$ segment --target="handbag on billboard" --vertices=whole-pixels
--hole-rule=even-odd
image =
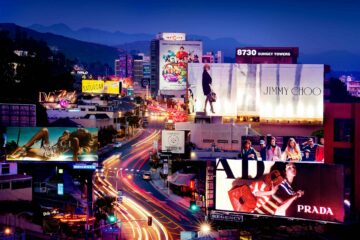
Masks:
[[[212,90],[211,91],[209,94],[209,101],[212,102],[216,102],[217,98],[217,97],[216,93]]]

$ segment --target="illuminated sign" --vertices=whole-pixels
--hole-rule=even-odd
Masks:
[[[212,210],[210,213],[210,217],[212,220],[221,221],[241,222],[243,222],[243,215],[239,214],[231,213],[233,212],[228,212],[228,213],[220,211],[216,211]]]
[[[189,64],[188,74],[189,80],[189,88],[193,94],[195,102],[195,112],[204,111],[205,106],[209,115],[234,116],[260,117],[260,121],[275,120],[285,120],[289,121],[310,120],[317,122],[323,122],[324,69],[324,65],[318,64],[208,64],[209,69],[203,77],[204,64]],[[216,95],[216,100],[210,104],[206,99],[205,93],[210,94],[210,88]],[[212,104],[214,113],[210,113]],[[205,75],[207,79],[203,79]]]
[[[119,94],[120,92],[120,82],[118,81],[113,81],[93,80],[82,80],[82,92],[85,93],[107,94]]]
[[[165,151],[173,153],[184,153],[185,149],[185,132],[183,131],[177,131],[167,130],[163,130],[162,133],[162,151]]]
[[[236,56],[248,56],[267,57],[289,57],[296,56],[297,58],[298,52],[298,48],[287,48],[282,47],[278,48],[237,48],[236,51]]]
[[[61,222],[66,223],[84,223],[88,221],[91,222],[95,220],[95,217],[91,217],[84,214],[58,214],[52,217],[55,219],[59,219]]]
[[[161,40],[159,44],[159,74],[159,90],[186,90],[187,74],[187,67],[188,63],[197,63],[201,62],[202,56],[202,41],[165,41]]]
[[[343,166],[337,165],[297,163],[278,161],[248,161],[232,159],[218,159],[216,163],[216,184],[215,209],[219,211],[245,213],[252,214],[318,220],[323,221],[340,222],[344,221],[344,194]]]
[[[59,90],[61,91],[48,92],[50,93],[43,92],[39,92],[39,102],[44,104],[46,107],[55,109],[62,108],[68,108],[72,107],[72,105],[76,103],[77,98],[77,94],[76,91],[71,91],[69,92],[65,90]]]
[[[8,161],[34,161],[49,162],[53,161],[66,162],[93,162],[98,160],[97,150],[98,144],[97,135],[98,137],[98,132],[97,128],[74,128],[52,127],[47,128],[35,127],[7,127],[7,141],[6,150],[7,154],[6,159]]]
[[[64,187],[63,183],[58,183],[57,186],[57,194],[60,195],[64,195]]]
[[[74,166],[73,164],[73,169],[77,169],[88,170],[95,170],[96,168],[96,166],[94,165],[83,165],[75,164]]]
[[[186,34],[184,33],[171,33],[166,32],[158,34],[158,39],[160,39],[170,41],[185,41],[186,39]]]

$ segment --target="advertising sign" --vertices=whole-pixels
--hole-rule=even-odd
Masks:
[[[161,39],[169,41],[185,41],[186,39],[186,34],[184,33],[176,33],[165,32],[158,34],[158,38]]]
[[[177,153],[181,154],[185,152],[185,132],[183,131],[163,130],[162,133],[162,151],[165,151],[173,153]]]
[[[324,163],[324,138],[319,138],[311,136],[242,136],[241,140],[243,140],[241,144],[242,148],[241,153],[251,153],[245,150],[245,144],[250,144],[250,149],[254,149],[257,160],[280,161],[287,161],[320,163]],[[256,160],[255,159],[248,159],[250,160]]]
[[[187,63],[200,63],[202,56],[202,41],[168,41],[160,40],[159,47],[159,52],[160,54],[159,59],[160,65],[159,73],[160,90],[186,90],[187,72]]]
[[[113,81],[93,80],[82,80],[82,92],[85,93],[107,94],[119,94],[120,92],[120,82],[118,81]]]
[[[6,150],[7,154],[6,159],[8,161],[40,161],[42,162],[51,161],[68,162],[66,161],[77,162],[92,162],[98,160],[97,150],[98,144],[98,132],[97,128],[73,128],[53,127],[49,128],[33,127],[7,127],[7,141]]]
[[[50,93],[43,92],[39,92],[39,102],[41,103],[48,108],[57,109],[66,108],[70,108],[75,104],[77,100],[77,96],[76,91],[72,91],[60,90],[59,91],[49,92]]]
[[[207,110],[209,114],[225,116],[256,116],[260,117],[260,121],[273,120],[286,120],[290,121],[307,120],[323,121],[323,97],[324,75],[324,66],[319,64],[212,64],[206,64],[206,70],[204,73],[204,64],[189,64],[189,87],[193,94],[196,101],[195,108],[195,112]],[[212,92],[216,94],[215,101],[210,104],[205,98]],[[212,104],[214,113],[209,112]]]
[[[277,47],[259,48],[260,47],[254,48],[249,47],[245,48],[237,48],[236,51],[236,56],[248,56],[267,57],[291,57],[296,56],[297,58],[298,52],[298,48],[292,47],[294,48],[281,48]]]
[[[284,162],[260,161],[248,161],[229,159],[218,159],[216,165],[216,196],[215,209],[221,211],[238,212],[250,214],[274,216],[336,222],[344,222],[344,194],[343,167],[339,165],[315,164]]]

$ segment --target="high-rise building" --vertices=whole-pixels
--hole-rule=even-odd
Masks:
[[[151,41],[151,74],[150,85],[151,95],[154,97],[159,95],[164,96],[180,97],[185,95],[187,79],[187,63],[199,63],[202,59],[202,41],[190,41],[186,40],[186,33],[159,33],[154,40]]]
[[[133,58],[130,54],[124,53],[123,53],[119,55],[119,59],[116,59],[115,62],[115,76],[122,78],[132,77],[133,71]]]

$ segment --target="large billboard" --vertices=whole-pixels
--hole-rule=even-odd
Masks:
[[[160,40],[159,43],[159,79],[159,90],[186,90],[187,74],[187,63],[200,63],[202,56],[202,41],[168,41]]]
[[[242,158],[247,157],[254,149],[255,155],[249,160],[285,161],[322,163],[324,163],[324,158],[325,153],[324,148],[324,137],[304,136],[242,136],[241,152]]]
[[[162,130],[162,151],[167,151],[172,153],[183,154],[185,151],[185,133],[184,131],[166,130]]]
[[[112,81],[94,80],[82,80],[82,92],[85,93],[105,94],[120,94],[120,82],[118,81]]]
[[[260,117],[260,121],[275,120],[282,120],[293,121],[306,120],[323,121],[323,97],[324,75],[324,66],[319,64],[212,64],[206,64],[207,71],[204,72],[204,64],[189,64],[188,73],[189,83],[189,87],[196,101],[195,108],[195,112],[204,111],[206,103],[206,111],[211,115],[232,116],[251,116]],[[212,90],[216,95],[216,101],[212,102],[213,110],[211,114],[211,107],[209,94]]]
[[[215,206],[216,210],[245,213],[250,214],[274,216],[336,222],[344,222],[344,204],[343,167],[339,165],[316,164],[285,162],[259,161],[247,161],[231,159],[218,159],[216,165],[216,173]]]
[[[97,150],[98,146],[98,132],[97,128],[75,128],[53,127],[46,128],[36,127],[7,127],[6,161],[39,161],[43,162],[50,161],[58,161],[62,162],[66,161],[83,162],[90,162],[98,160]]]
[[[39,92],[39,103],[42,103],[45,107],[53,109],[57,109],[70,108],[74,107],[77,100],[77,95],[76,91],[58,90],[60,91],[46,92]]]

